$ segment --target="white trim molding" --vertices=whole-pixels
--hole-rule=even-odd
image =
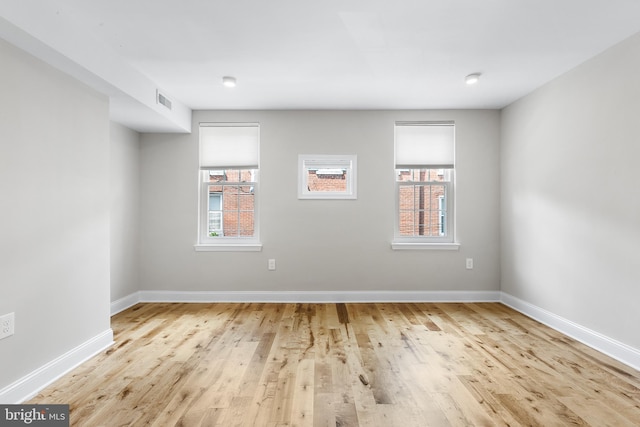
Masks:
[[[112,316],[133,306],[138,303],[150,303],[154,302],[173,303],[182,303],[186,302],[201,303],[229,302],[248,303],[256,302],[291,303],[380,302],[500,302],[500,291],[371,291],[367,292],[357,291],[319,291],[315,292],[301,291],[175,291],[154,290],[156,291],[138,291],[111,303],[111,312]]]
[[[504,292],[501,292],[501,303],[558,331],[590,347],[623,363],[637,370],[640,370],[640,350],[634,348],[596,332],[562,317],[522,300]]]
[[[500,302],[500,291],[318,291],[314,292],[304,291],[275,291],[271,292],[245,291],[139,291],[139,302],[269,302],[297,303],[366,302]]]
[[[258,252],[262,251],[262,243],[254,243],[236,244],[228,243],[226,244],[198,244],[194,245],[194,250],[197,252]]]
[[[30,399],[34,396],[41,390],[86,361],[113,345],[113,333],[112,329],[108,329],[41,367],[29,374],[4,388],[0,392],[0,403],[7,404],[18,404]]]
[[[461,248],[459,243],[429,243],[425,242],[421,243],[416,242],[412,243],[402,242],[397,242],[393,241],[391,245],[392,250],[444,250],[457,251]]]
[[[140,302],[140,292],[135,292],[131,294],[112,302],[111,301],[110,310],[111,316],[112,316],[131,307]]]

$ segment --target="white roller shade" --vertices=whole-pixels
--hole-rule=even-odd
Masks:
[[[453,168],[455,148],[454,129],[453,123],[403,123],[396,123],[395,132],[395,161],[397,169],[438,168]]]
[[[257,169],[259,160],[259,124],[200,124],[200,169]]]

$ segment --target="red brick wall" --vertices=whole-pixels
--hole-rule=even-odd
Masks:
[[[314,171],[309,171],[307,179],[308,186],[309,191],[324,192],[346,192],[347,188],[346,174],[336,175],[333,174],[327,175],[318,174]]]

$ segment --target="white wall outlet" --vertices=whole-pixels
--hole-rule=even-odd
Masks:
[[[276,260],[274,259],[269,259],[268,262],[268,270],[272,270],[270,271],[276,270]]]
[[[473,269],[473,258],[467,258],[466,261],[466,269]]]
[[[0,339],[8,337],[14,334],[14,330],[15,318],[14,313],[10,313],[0,317]]]

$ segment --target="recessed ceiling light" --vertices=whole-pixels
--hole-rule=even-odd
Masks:
[[[235,87],[236,85],[236,78],[234,77],[229,76],[225,76],[222,78],[222,82],[225,87]]]
[[[480,73],[472,73],[474,74],[470,74],[465,77],[465,81],[467,85],[472,85],[476,84],[479,80],[481,75]]]

